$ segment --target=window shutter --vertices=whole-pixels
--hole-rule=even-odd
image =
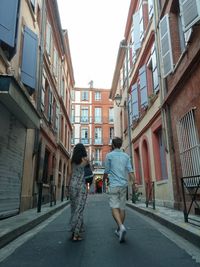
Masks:
[[[133,24],[134,30],[133,28],[134,32],[134,49],[135,51],[139,49],[141,45],[140,36],[140,13],[139,11],[137,12],[133,15]]]
[[[25,25],[24,32],[23,51],[22,58],[21,75],[21,79],[23,83],[32,88],[35,89],[36,85],[36,76],[37,62],[37,58],[38,40],[37,35],[27,27]]]
[[[131,95],[132,103],[132,118],[133,120],[137,120],[139,116],[138,100],[138,92],[137,83],[135,83],[132,87]]]
[[[45,111],[44,110],[45,104],[45,85],[46,77],[43,72],[42,78],[42,82],[41,95],[41,110]]]
[[[140,88],[141,102],[141,106],[147,106],[148,102],[147,90],[147,86],[146,71],[146,67],[145,65],[141,67],[139,71],[140,81]]]
[[[128,102],[128,107],[127,105],[128,109],[129,122],[129,126],[133,125],[132,124],[132,117],[133,119],[132,112],[131,104],[132,106],[131,101],[131,95],[129,95]]]
[[[56,105],[56,114],[55,127],[55,128],[58,133],[59,125],[59,107],[57,103]]]
[[[198,0],[179,0],[181,14],[183,26],[185,31],[189,30],[196,22],[200,20],[200,1]]]
[[[17,18],[18,10],[19,0],[1,0],[0,7],[0,39],[11,47],[15,47],[15,40],[17,25]],[[9,10],[9,15],[8,13]]]
[[[172,55],[171,42],[170,33],[169,22],[169,18],[168,14],[164,16],[160,22],[160,32],[161,50],[162,69],[162,74],[164,79],[168,74],[172,72],[173,68],[173,62]]]

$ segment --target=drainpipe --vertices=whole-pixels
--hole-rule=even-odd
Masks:
[[[37,104],[37,110],[40,115],[41,113],[41,108],[40,110],[41,104],[41,87],[42,83],[43,65],[44,43],[44,37],[46,22],[45,1],[47,0],[43,0],[42,3],[42,12],[41,18],[42,16],[41,25],[40,40],[39,51],[38,70],[38,74],[37,93],[37,101],[36,106]],[[41,211],[42,199],[42,190],[43,186],[42,179],[40,179],[39,174],[40,163],[39,165],[40,158],[40,154],[42,150],[40,149],[39,148],[40,145],[39,145],[42,140],[40,142],[40,129],[36,129],[35,138],[34,151],[37,155],[38,160],[36,161],[38,162],[36,172],[36,177],[38,181],[38,196],[37,211],[39,212]]]
[[[161,113],[164,143],[165,143],[165,149],[167,153],[169,153],[170,158],[170,162],[172,179],[172,182],[173,196],[174,194],[173,180],[176,179],[177,175],[176,166],[176,161],[174,151],[173,131],[171,126],[172,124],[171,122],[170,109],[169,105],[166,105],[165,108],[162,106],[167,90],[167,86],[166,79],[162,79],[161,72],[161,66],[159,53],[160,49],[160,44],[158,26],[159,17],[158,12],[158,5],[159,5],[157,0],[153,0],[154,16],[155,39],[156,53],[156,58],[158,66],[159,87],[160,88],[161,100]],[[179,192],[178,188],[177,186],[177,189]],[[174,196],[174,200],[175,202],[175,198]]]

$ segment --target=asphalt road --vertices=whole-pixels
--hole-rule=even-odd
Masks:
[[[152,222],[152,220],[139,214],[131,209],[127,209],[127,216],[125,225],[127,228],[126,242],[120,244],[114,232],[116,226],[111,214],[108,204],[107,195],[96,195],[94,196],[89,196],[87,205],[85,211],[85,219],[86,231],[84,235],[84,240],[79,242],[72,242],[70,239],[70,232],[68,232],[68,223],[70,212],[70,207],[66,208],[51,219],[38,228],[34,229],[9,245],[4,249],[4,253],[9,255],[0,263],[0,267],[96,267],[147,267],[145,266],[164,267],[176,266],[187,267],[200,266],[192,256],[187,253],[178,244],[184,243],[174,234],[170,233],[157,223]]]

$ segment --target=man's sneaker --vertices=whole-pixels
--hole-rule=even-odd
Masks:
[[[121,243],[125,241],[126,229],[123,224],[122,226],[121,224],[119,234],[119,242]]]
[[[119,230],[116,229],[115,232],[115,234],[118,238],[119,236]]]

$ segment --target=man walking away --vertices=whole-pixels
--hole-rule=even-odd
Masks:
[[[120,149],[122,145],[122,139],[116,136],[112,141],[112,152],[108,153],[106,157],[105,164],[105,168],[104,175],[103,179],[104,181],[109,178],[110,189],[109,196],[109,203],[112,210],[112,214],[118,226],[118,227],[115,233],[119,238],[120,243],[124,241],[126,233],[126,229],[124,225],[125,215],[126,197],[128,182],[128,176],[132,183],[134,183],[134,175],[133,170],[131,164],[130,157]]]

